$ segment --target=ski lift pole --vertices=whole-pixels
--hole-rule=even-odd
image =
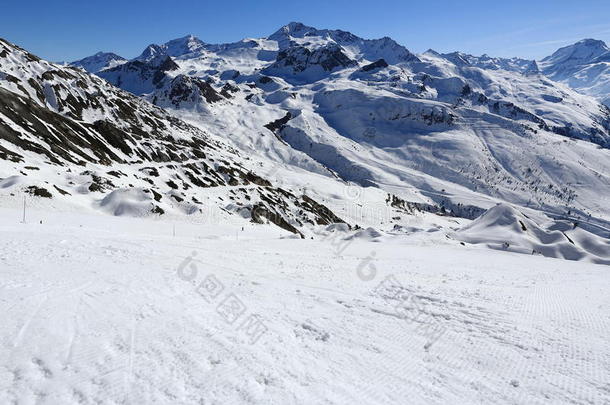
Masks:
[[[26,222],[26,197],[24,194],[23,201],[23,214],[22,223],[25,224]]]

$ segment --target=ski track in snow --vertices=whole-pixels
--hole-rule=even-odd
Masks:
[[[610,277],[606,266],[440,244],[418,245],[406,238],[383,244],[357,240],[339,256],[327,241],[278,239],[276,232],[247,229],[235,240],[235,228],[209,230],[200,225],[178,224],[178,235],[160,234],[160,222],[93,216],[62,214],[55,220],[40,226],[32,213],[32,224],[18,224],[18,211],[3,208],[0,237],[0,307],[4,315],[0,338],[0,403],[373,403],[608,403],[610,399],[610,310]],[[258,313],[269,330],[253,345],[236,323],[230,326],[215,309],[225,296],[233,294],[246,306],[245,314]],[[388,276],[396,277],[409,304],[417,302],[421,317],[411,321],[395,309],[398,298],[381,296],[377,287]],[[218,299],[208,303],[197,290],[198,283],[211,273],[225,286]],[[374,251],[372,264],[378,273],[372,282],[359,280],[356,269]],[[197,276],[190,282],[178,277],[177,268],[193,252]],[[429,346],[423,323],[432,320],[442,328],[443,334]]]

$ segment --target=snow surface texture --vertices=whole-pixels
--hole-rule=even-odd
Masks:
[[[375,237],[371,231],[345,242],[349,234],[334,228],[324,240],[284,239],[269,227],[217,225],[207,223],[125,218],[29,209],[26,224],[20,224],[21,210],[0,208],[0,307],[4,318],[0,334],[0,403],[175,403],[196,404],[257,403],[477,404],[604,404],[610,402],[609,277],[608,267],[463,246],[447,240],[439,231],[405,237]],[[261,322],[260,329],[246,322],[253,317]],[[236,306],[228,311],[226,299]]]

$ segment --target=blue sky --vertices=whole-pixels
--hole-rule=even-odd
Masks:
[[[460,0],[453,1],[315,0],[288,1],[268,0],[249,1],[111,0],[98,1],[92,0],[10,0],[3,3],[0,19],[0,35],[44,58],[56,61],[78,59],[101,50],[115,52],[125,57],[136,57],[149,43],[159,43],[191,33],[210,43],[235,41],[247,37],[267,36],[289,21],[299,21],[318,28],[340,28],[366,38],[391,37],[414,52],[422,52],[430,48],[443,52],[458,50],[478,55],[485,53],[494,56],[517,56],[540,59],[560,47],[590,37],[610,42],[610,0],[563,1],[498,1]]]

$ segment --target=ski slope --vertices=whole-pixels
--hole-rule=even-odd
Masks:
[[[371,229],[339,237],[331,232],[313,240],[301,240],[278,228],[247,223],[206,223],[191,217],[180,220],[120,217],[29,208],[23,225],[19,208],[0,208],[0,306],[3,317],[0,333],[0,403],[38,404],[101,403],[183,403],[187,404],[270,403],[382,404],[399,403],[603,404],[610,402],[610,274],[607,266],[492,250],[447,239],[443,231],[452,219],[437,217],[412,218],[425,232],[383,237]],[[261,327],[244,322],[255,314]]]

